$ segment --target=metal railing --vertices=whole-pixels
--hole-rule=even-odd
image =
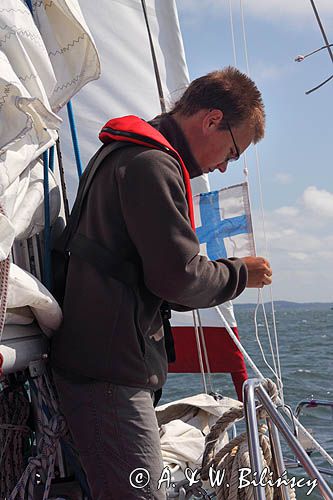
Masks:
[[[322,406],[322,407],[326,407],[331,408],[333,413],[333,401],[331,400],[314,399],[312,398],[313,399],[301,400],[297,405],[295,411],[295,417],[298,418],[303,408],[304,407],[312,409],[315,408]]]
[[[256,399],[263,406],[267,413],[268,417],[268,423],[272,446],[272,450],[278,477],[282,477],[286,470],[282,454],[280,442],[279,433],[281,434],[310,478],[316,481],[319,491],[325,500],[333,500],[333,492],[298,440],[290,429],[288,424],[278,411],[276,405],[272,402],[270,397],[262,385],[262,380],[256,379],[250,379],[245,382],[243,387],[245,416],[248,438],[250,459],[253,481],[258,484],[263,471],[263,467],[259,442],[259,438],[258,425],[256,411]],[[254,490],[254,496],[256,500],[266,500],[265,485],[259,484],[253,488]],[[282,483],[279,487],[282,500],[289,500],[289,492],[287,484]]]

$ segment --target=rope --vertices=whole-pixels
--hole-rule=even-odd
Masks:
[[[10,380],[7,376],[3,381],[4,388],[0,394],[0,448],[1,452],[0,459],[0,498],[3,499],[7,498],[19,479],[25,468],[25,461],[24,456],[29,444],[29,437],[31,430],[27,425],[30,412],[30,407],[27,395],[22,384],[12,389]]]
[[[44,197],[44,241],[43,276],[43,282],[46,287],[50,290],[52,284],[51,281],[51,264],[50,241],[51,232],[50,223],[50,209],[49,186],[49,158],[48,151],[43,152],[43,165],[44,177],[43,181]]]
[[[63,164],[62,155],[60,145],[60,138],[58,137],[56,144],[57,159],[58,163],[61,185],[63,199],[64,205],[65,217],[66,221],[68,221],[70,214],[69,204],[68,200],[66,183],[65,178],[65,174]]]
[[[52,173],[53,171],[54,173],[54,169],[55,151],[55,147],[53,146],[51,146],[49,150],[49,164],[48,166]]]
[[[68,432],[66,423],[64,418],[58,411],[56,399],[46,374],[31,380],[30,381],[30,387],[37,399],[36,417],[37,447],[36,445],[37,455],[29,458],[27,466],[20,478],[16,481],[16,485],[7,500],[12,500],[24,498],[25,492],[28,491],[28,500],[34,500],[34,490],[36,482],[36,475],[41,471],[46,471],[46,477],[43,500],[47,500],[49,496],[52,479],[54,475],[54,468],[60,439],[64,437]]]
[[[10,256],[0,262],[0,344],[1,342],[2,336],[5,323],[6,312],[8,299],[8,287],[10,267]],[[6,215],[5,211],[0,203],[0,212],[2,215]]]
[[[217,500],[254,500],[254,489],[252,485],[239,489],[239,470],[245,468],[251,468],[248,446],[247,434],[245,431],[230,441],[221,449],[216,453],[215,448],[224,432],[233,424],[237,421],[243,418],[244,410],[243,405],[239,408],[232,408],[223,415],[212,427],[206,438],[206,444],[202,462],[202,467],[200,475],[202,480],[208,480],[209,476],[209,471],[212,467],[216,470],[220,469],[224,470],[225,475],[221,484],[215,487],[216,496]],[[262,458],[263,467],[275,473],[269,437],[267,434],[267,425],[258,423],[259,441]],[[278,402],[278,391],[274,382],[268,379],[263,384],[274,403]],[[267,482],[265,488],[265,492],[267,500],[272,500],[274,496],[274,487]],[[267,413],[263,407],[257,407],[257,414],[258,421],[267,417]]]
[[[80,178],[82,174],[83,170],[80,153],[78,138],[75,121],[73,109],[71,101],[70,100],[67,104],[67,110],[70,128],[71,132],[72,142],[74,150],[78,176]]]

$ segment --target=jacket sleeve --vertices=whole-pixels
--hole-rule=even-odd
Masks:
[[[119,165],[117,176],[121,206],[128,232],[140,256],[142,262],[145,284],[155,295],[171,303],[188,308],[199,308],[212,307],[238,296],[246,286],[247,278],[246,266],[238,259],[221,259],[217,261],[211,261],[199,254],[200,248],[198,240],[190,225],[185,187],[178,162],[164,152],[142,148],[126,165]]]

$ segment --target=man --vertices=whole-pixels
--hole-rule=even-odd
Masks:
[[[139,134],[131,132],[135,142],[107,155],[99,167],[89,191],[80,219],[78,232],[107,250],[113,256],[121,256],[122,262],[128,262],[139,274],[138,282],[133,285],[100,271],[97,263],[89,263],[74,253],[70,258],[64,304],[64,320],[61,330],[55,335],[52,350],[52,362],[61,404],[87,475],[93,499],[165,499],[165,490],[157,485],[163,469],[152,396],[166,381],[167,365],[160,309],[162,301],[168,301],[174,308],[189,309],[211,307],[238,296],[245,287],[261,287],[271,283],[271,268],[264,258],[227,259],[211,262],[199,254],[199,244],[190,222],[188,191],[185,186],[188,173],[191,178],[216,169],[225,172],[230,161],[238,159],[251,142],[256,143],[263,137],[265,114],[260,92],[249,78],[231,67],[208,74],[192,82],[172,111],[157,118],[150,123],[154,128],[135,118],[155,138],[149,142],[167,140],[168,147],[155,148],[144,146]],[[104,139],[111,133],[117,137],[125,133],[116,128],[121,119],[108,122],[101,135]],[[178,152],[186,167],[181,167],[181,161],[173,150]]]

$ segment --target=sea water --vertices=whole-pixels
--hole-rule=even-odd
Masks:
[[[331,304],[291,304],[284,303],[276,305],[275,315],[278,339],[279,353],[284,391],[285,402],[294,410],[299,402],[304,399],[316,399],[333,400],[333,310]],[[258,343],[255,337],[254,316],[254,306],[246,305],[237,305],[235,309],[239,331],[242,343],[253,360],[265,377],[275,378],[263,360]],[[333,412],[331,408],[316,408],[305,408],[300,415],[300,420],[307,428],[311,428],[314,436],[333,457]],[[162,403],[203,392],[202,378],[200,374],[170,374],[163,392]],[[213,389],[223,395],[236,398],[230,375],[226,374],[214,374],[212,377]],[[260,309],[257,320],[259,336],[267,361],[273,366],[263,313]],[[308,487],[296,489],[297,499],[311,498],[316,499],[322,498],[317,488],[311,493],[310,497],[305,495]],[[312,452],[311,457],[317,466],[330,467],[318,452]],[[267,317],[272,338],[275,346],[272,322],[272,314],[270,306],[266,305]],[[301,469],[289,469],[288,475],[299,478],[303,476]],[[323,476],[333,488],[333,477]],[[282,442],[284,451],[287,456],[292,457],[291,453]],[[249,376],[254,376],[250,369]]]

